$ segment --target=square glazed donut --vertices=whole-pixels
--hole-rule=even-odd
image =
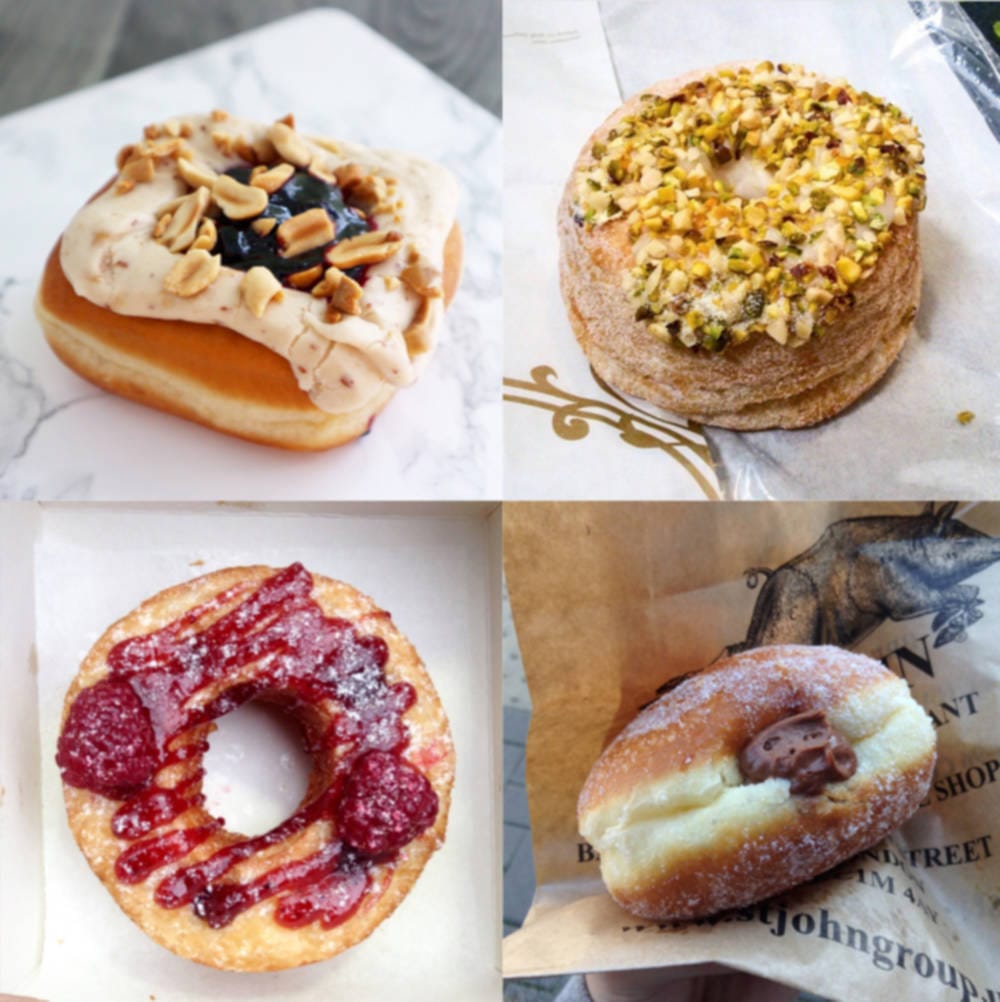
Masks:
[[[262,124],[216,111],[148,126],[143,139],[118,153],[118,175],[76,214],[48,259],[35,308],[51,347],[67,365],[99,386],[139,402],[253,441],[295,449],[326,449],[363,435],[397,389],[414,383],[433,353],[445,307],[455,293],[461,269],[462,245],[456,219],[457,185],[446,169],[409,155],[303,135],[290,118]]]

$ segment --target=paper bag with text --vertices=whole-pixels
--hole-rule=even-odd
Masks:
[[[512,608],[533,706],[527,753],[527,780],[537,880],[536,896],[523,927],[504,941],[504,975],[516,976],[718,962],[839,999],[1000,1000],[1000,727],[1000,505],[699,504],[505,504],[505,563]],[[726,650],[764,643],[827,643],[867,653],[904,678],[935,724],[939,758],[929,794],[913,818],[882,842],[815,879],[769,900],[699,921],[654,923],[628,915],[605,892],[593,850],[577,835],[576,802],[582,783],[602,750],[670,678],[706,667]]]

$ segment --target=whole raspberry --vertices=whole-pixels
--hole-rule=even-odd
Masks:
[[[92,791],[113,799],[124,799],[147,784],[156,771],[157,747],[148,711],[127,681],[105,679],[79,693],[71,707],[59,739],[56,760],[66,784]]]
[[[340,835],[346,843],[368,856],[381,856],[400,849],[423,832],[437,818],[438,798],[430,783],[421,772],[394,753],[374,750],[362,755],[355,764],[347,780],[338,810]]]

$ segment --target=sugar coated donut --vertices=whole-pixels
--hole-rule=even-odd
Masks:
[[[928,714],[913,700],[904,681],[870,658],[836,648],[787,645],[759,648],[730,657],[683,681],[638,715],[602,753],[586,780],[577,805],[580,832],[599,852],[602,878],[614,899],[629,912],[651,919],[691,919],[754,902],[804,882],[879,841],[913,814],[928,790],[936,757],[935,735]]]
[[[123,910],[154,940],[182,956],[217,968],[245,971],[277,970],[329,958],[365,938],[398,906],[444,838],[454,770],[454,754],[447,719],[424,667],[412,646],[374,602],[344,583],[313,575],[298,564],[279,571],[257,565],[219,571],[159,593],[107,630],[87,655],[66,696],[57,754],[70,828],[89,863]],[[263,835],[249,838],[230,831],[204,807],[202,760],[214,720],[255,697],[285,707],[299,722],[315,767],[303,803],[288,819]]]
[[[141,140],[119,151],[117,176],[76,214],[47,260],[35,311],[54,353],[77,373],[111,392],[233,435],[290,449],[327,449],[363,435],[396,391],[418,379],[435,348],[444,311],[459,282],[463,244],[456,220],[458,186],[445,168],[412,156],[309,135],[297,130],[291,117],[265,124],[218,111],[148,125]]]
[[[618,388],[704,423],[739,429],[806,426],[824,420],[848,406],[884,374],[906,340],[919,302],[920,266],[916,215],[925,203],[924,151],[916,128],[898,107],[840,80],[826,80],[797,66],[765,62],[755,65],[729,65],[656,83],[628,101],[599,127],[582,150],[566,186],[558,216],[561,286],[574,333],[597,373]]]

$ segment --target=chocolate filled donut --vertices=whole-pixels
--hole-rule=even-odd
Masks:
[[[781,719],[753,738],[740,754],[739,762],[740,772],[746,782],[763,782],[772,777],[781,777],[789,780],[791,794],[819,794],[828,783],[848,780],[857,771],[857,758],[848,740],[831,726],[821,709]]]
[[[615,900],[631,913],[650,919],[691,919],[751,903],[800,884],[881,840],[913,814],[928,791],[937,751],[931,719],[910,695],[906,683],[875,660],[835,647],[787,646],[762,647],[727,658],[688,678],[644,710],[608,746],[592,768],[579,797],[579,831],[599,852],[602,878]]]

